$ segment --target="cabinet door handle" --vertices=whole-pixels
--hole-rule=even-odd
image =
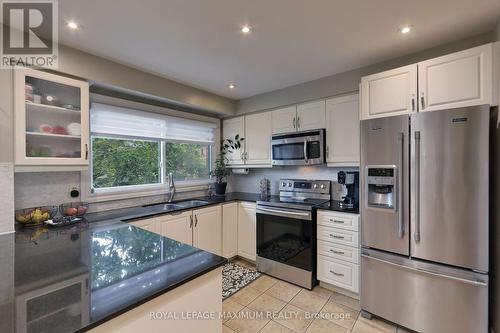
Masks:
[[[88,152],[89,154],[88,148],[88,144],[85,144],[85,160],[88,160]]]
[[[336,223],[343,224],[346,222],[342,220],[330,219],[330,221]]]
[[[293,128],[296,129],[296,119],[294,116],[292,123],[293,121]]]
[[[425,107],[425,100],[423,94],[421,97],[421,103],[422,111]]]
[[[190,221],[190,226],[188,227],[192,228],[193,226],[193,219],[192,214],[190,217],[189,215]]]
[[[411,99],[412,111],[415,111],[415,99],[413,96]]]
[[[297,129],[300,129],[300,117],[297,117],[297,123],[296,121],[297,127]]]
[[[334,274],[334,275],[343,277],[344,275],[345,274],[334,272],[336,271],[330,270],[330,273]]]
[[[195,215],[195,227],[197,227],[198,222],[197,215]]]
[[[341,236],[330,234],[331,237],[338,239],[343,239],[346,237],[342,236]]]
[[[344,255],[345,253],[345,252],[333,250],[334,249],[330,249],[330,252],[335,253],[333,254]]]

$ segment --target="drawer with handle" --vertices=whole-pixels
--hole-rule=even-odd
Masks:
[[[359,215],[334,212],[330,211],[323,211],[319,210],[317,214],[317,224],[321,225],[339,228],[354,231],[358,231],[359,227]]]
[[[335,228],[318,225],[317,230],[317,236],[318,240],[328,241],[339,244],[344,245],[355,247],[357,248],[359,244],[359,233],[357,232]]]
[[[359,293],[359,265],[352,263],[340,261],[320,255],[318,255],[317,259],[318,273],[317,271],[318,280],[325,282],[356,293]]]
[[[348,261],[352,263],[359,264],[360,258],[360,252],[358,248],[351,247],[324,241],[318,239],[317,248],[317,254],[337,259],[344,260]]]

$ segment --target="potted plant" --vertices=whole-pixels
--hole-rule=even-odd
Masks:
[[[245,139],[236,134],[233,140],[231,139],[225,139],[221,141],[220,153],[216,159],[214,168],[211,172],[211,176],[215,176],[215,191],[216,195],[224,195],[226,191],[227,183],[227,178],[231,173],[230,169],[225,165],[228,161],[227,154],[241,148],[241,143]]]

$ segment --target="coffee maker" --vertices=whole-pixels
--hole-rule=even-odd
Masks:
[[[340,171],[337,175],[337,182],[343,185],[347,190],[347,194],[342,197],[342,201],[340,201],[339,206],[341,209],[350,210],[354,210],[359,208],[359,172],[348,172]]]

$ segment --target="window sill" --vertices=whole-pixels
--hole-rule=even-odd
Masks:
[[[165,195],[169,194],[169,190],[165,187],[157,187],[150,189],[137,189],[123,190],[109,191],[98,193],[88,193],[85,201],[92,203],[96,203],[110,201],[129,199],[140,198],[152,196]],[[179,184],[176,188],[176,193],[179,193],[195,191],[203,191],[209,189],[209,184],[208,180],[203,182],[194,182],[183,184]]]

